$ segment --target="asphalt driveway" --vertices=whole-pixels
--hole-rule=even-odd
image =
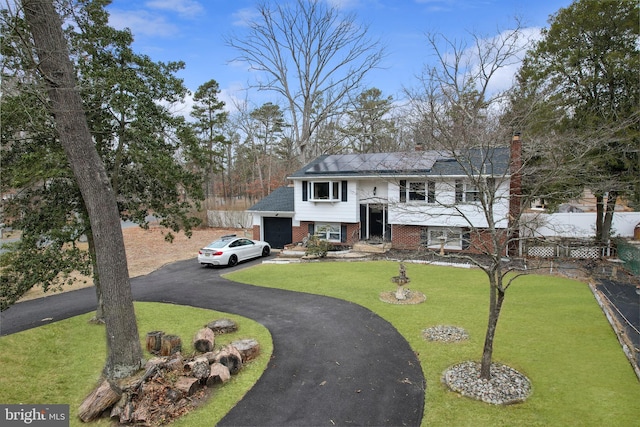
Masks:
[[[272,358],[259,381],[218,425],[225,426],[312,426],[353,425],[388,426],[419,425],[423,414],[425,382],[418,359],[408,344],[392,325],[369,310],[354,304],[331,298],[233,283],[220,277],[220,273],[233,270],[202,268],[193,259],[168,265],[148,275],[132,279],[134,300],[163,302],[207,308],[241,315],[253,319],[268,328],[272,335],[274,347]],[[95,310],[95,293],[92,287],[18,304],[1,314],[0,334],[5,335],[54,321]],[[234,268],[244,268],[258,260]]]

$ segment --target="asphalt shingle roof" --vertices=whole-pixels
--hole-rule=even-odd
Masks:
[[[279,212],[294,212],[294,187],[279,187],[248,209],[248,211]]]

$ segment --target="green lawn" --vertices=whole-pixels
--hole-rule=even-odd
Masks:
[[[106,357],[104,327],[87,323],[94,313],[90,313],[0,338],[0,402],[4,404],[21,403],[46,404],[70,404],[71,426],[86,426],[77,417],[77,409],[86,396],[91,392],[97,383]],[[216,348],[235,340],[245,338],[255,338],[261,346],[261,356],[248,364],[229,382],[217,387],[210,402],[196,412],[198,416],[188,415],[172,425],[177,426],[212,426],[228,412],[255,383],[265,369],[273,349],[270,335],[267,329],[255,322],[239,316],[191,307],[154,303],[136,303],[135,308],[143,349],[146,332],[157,330],[181,336],[183,343],[183,354],[187,355],[194,352],[191,341],[197,330],[210,321],[224,317],[236,320],[240,329],[235,333],[216,336]],[[106,419],[89,425],[105,427],[111,425]],[[147,358],[152,356],[145,352]]]
[[[532,275],[519,278],[508,291],[498,327],[494,349],[494,361],[506,364],[527,375],[532,381],[533,393],[525,403],[501,407],[471,400],[446,390],[439,379],[447,367],[460,361],[480,359],[488,313],[488,281],[480,270],[412,264],[405,264],[410,281],[409,288],[426,294],[427,302],[411,306],[394,305],[380,302],[379,292],[392,290],[396,287],[389,279],[398,274],[398,264],[391,262],[350,262],[346,263],[313,263],[282,265],[266,264],[225,276],[235,281],[330,296],[354,302],[370,309],[392,323],[418,353],[427,383],[425,410],[422,426],[433,426],[640,426],[640,385],[613,332],[592,294],[587,284],[562,278]],[[439,324],[461,326],[470,333],[470,341],[463,343],[433,343],[423,339],[421,330]]]
[[[410,306],[386,304],[378,299],[379,292],[394,290],[390,278],[398,274],[398,264],[389,262],[322,263],[284,265],[267,264],[242,270],[225,276],[235,281],[336,297],[365,306],[391,322],[418,353],[427,383],[423,426],[640,426],[640,385],[615,336],[586,284],[568,279],[533,275],[520,278],[508,291],[496,338],[494,360],[509,365],[532,379],[533,393],[527,402],[505,407],[490,406],[447,391],[439,379],[449,365],[468,360],[479,360],[487,321],[488,285],[484,275],[478,270],[406,264],[411,289],[427,294],[426,303]],[[0,403],[67,403],[71,405],[72,425],[82,425],[75,416],[78,406],[98,380],[105,356],[104,327],[87,324],[92,313],[0,338]],[[135,303],[141,338],[150,330],[160,330],[181,336],[186,343],[202,325],[215,318],[228,317],[240,322],[240,332],[220,337],[217,343],[248,337],[258,338],[263,350],[262,356],[214,394],[214,400],[198,411],[178,421],[175,426],[213,426],[257,380],[266,366],[272,350],[271,336],[260,324],[237,316],[189,307],[150,303]],[[422,330],[440,323],[463,327],[470,333],[470,341],[463,343],[433,343],[422,339]]]

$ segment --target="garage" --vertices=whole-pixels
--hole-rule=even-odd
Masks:
[[[282,249],[287,244],[292,243],[292,218],[278,217],[263,217],[263,230],[264,240],[268,242],[272,247]]]

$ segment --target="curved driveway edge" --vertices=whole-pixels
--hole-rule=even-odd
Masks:
[[[369,310],[358,305],[327,297],[239,284],[220,278],[219,273],[233,270],[202,268],[191,259],[168,265],[148,275],[132,279],[134,300],[182,304],[237,314],[254,320],[267,327],[272,335],[274,350],[266,371],[246,396],[220,421],[219,426],[311,426],[354,425],[385,426],[421,425],[425,395],[425,382],[418,359],[406,341],[392,325]],[[42,318],[51,317],[58,320],[92,310],[95,306],[95,294],[91,288],[18,304],[2,314],[2,335],[37,326]],[[63,312],[68,305],[71,314],[64,316]]]

